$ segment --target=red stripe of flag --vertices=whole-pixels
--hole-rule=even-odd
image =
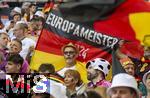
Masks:
[[[102,57],[106,59],[110,60],[110,55],[112,55],[108,53],[108,52],[96,47],[92,46],[80,41],[71,40],[58,35],[49,31],[45,29],[43,29],[43,30],[38,43],[36,49],[37,50],[43,51],[44,52],[53,54],[58,55],[62,55],[61,47],[62,49],[62,47],[70,42],[75,43],[73,44],[79,45],[76,47],[78,47],[80,51],[78,59],[79,60],[83,62],[83,61],[87,61],[94,58],[98,57]],[[85,57],[86,55],[86,59]]]

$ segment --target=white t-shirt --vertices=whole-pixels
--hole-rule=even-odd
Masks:
[[[74,66],[70,67],[65,67],[57,72],[60,76],[64,77],[64,73],[69,69],[76,70],[76,67]]]
[[[30,47],[33,46],[35,47],[36,46],[36,42],[33,40],[29,38],[25,38],[21,41],[22,43],[22,51],[20,53],[21,56],[25,59],[28,53]]]

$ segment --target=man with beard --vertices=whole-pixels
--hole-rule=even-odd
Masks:
[[[106,88],[111,86],[111,83],[105,80],[106,75],[107,76],[110,69],[110,65],[108,61],[104,59],[100,58],[96,58],[96,59],[90,61],[86,64],[87,72],[88,76],[87,74],[87,79],[91,81],[89,84],[90,87],[99,86],[101,86],[106,87]]]
[[[87,76],[86,72],[86,68],[78,62],[77,62],[76,58],[77,60],[78,54],[78,49],[74,44],[70,43],[68,44],[63,47],[62,46],[62,51],[64,56],[65,62],[66,63],[65,67],[58,71],[58,74],[63,77],[64,77],[64,73],[69,69],[76,70],[80,73],[81,77],[81,78],[84,82],[88,82],[87,81],[86,75]]]
[[[103,98],[106,98],[106,88],[110,87],[111,85],[111,83],[110,82],[105,80],[106,75],[107,76],[110,69],[110,65],[108,61],[104,59],[100,58],[96,58],[96,59],[90,61],[86,64],[87,72],[87,79],[90,81],[87,86],[88,86],[88,89],[90,89],[94,90],[100,94],[100,96],[101,94]]]

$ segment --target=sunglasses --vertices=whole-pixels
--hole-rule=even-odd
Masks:
[[[64,53],[65,55],[70,54],[74,54],[76,52],[74,51],[64,51]]]

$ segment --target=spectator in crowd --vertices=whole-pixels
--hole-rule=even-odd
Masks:
[[[66,90],[65,92],[66,87],[64,86],[64,82],[62,78],[58,76],[56,72],[55,73],[55,69],[53,65],[52,64],[44,63],[45,64],[41,64],[38,71],[41,73],[44,73],[45,76],[41,76],[40,74],[40,78],[41,78],[39,82],[37,82],[35,86],[33,88],[34,93],[41,93],[41,92],[52,94],[50,95],[54,96],[54,98],[62,98],[60,97],[64,98],[68,98],[66,96]],[[43,84],[43,83],[46,85],[42,85],[44,90],[37,89],[37,86]],[[47,74],[52,73],[49,75]]]
[[[137,83],[134,77],[128,74],[124,73],[120,73],[120,74],[115,75],[113,78],[111,87],[108,88],[107,93],[111,98],[140,98],[139,93],[139,91],[137,87]]]
[[[9,97],[10,98],[15,98],[16,96],[16,94],[10,95],[13,93],[17,93],[18,98],[20,96],[25,97],[28,92],[29,94],[30,86],[30,85],[24,81],[24,77],[21,77],[20,71],[24,60],[19,54],[14,54],[7,57],[7,65],[5,66],[6,74],[6,83],[9,83],[3,86],[9,85],[7,86],[10,86],[6,88],[6,91],[10,93],[9,95],[8,93]],[[25,89],[24,90],[23,92],[25,93],[19,93],[22,92],[21,89]],[[15,84],[19,86],[14,86],[16,87],[12,86]],[[23,85],[24,85],[24,87],[20,86]],[[9,89],[10,88],[12,89]],[[14,88],[16,89],[13,89]]]
[[[16,23],[21,20],[21,14],[14,14],[13,17],[13,19],[9,21],[8,22],[5,26],[4,29],[8,34],[10,38],[11,37],[13,36],[13,29]]]
[[[21,41],[17,39],[14,39],[10,42],[9,47],[9,51],[8,49],[9,53],[8,55],[19,54],[20,53],[22,49],[22,45]],[[27,61],[27,60],[24,59],[24,61],[20,71],[20,73],[28,73],[29,71],[29,65]]]
[[[36,41],[37,42],[39,35],[39,27],[38,22],[39,20],[35,18],[31,19],[31,20],[28,24],[28,30],[27,37],[28,37]],[[42,26],[43,26],[43,25],[42,24]]]
[[[7,74],[12,73],[19,73],[24,60],[23,59],[19,54],[13,54],[15,55],[11,55],[7,57],[7,62],[8,60],[6,67],[5,65],[6,72]]]
[[[21,53],[20,52],[22,49],[22,45],[21,41],[17,39],[13,39],[9,44],[8,50],[10,55],[15,54]]]
[[[134,66],[136,66],[132,61],[130,58],[124,58],[120,59],[120,61],[127,74],[131,75],[135,77],[135,73],[136,69],[135,70],[136,67]],[[138,87],[141,92],[142,95],[146,95],[146,89],[144,85],[141,80],[137,79]]]
[[[63,83],[64,83],[63,78],[58,74],[57,73],[55,70],[55,68],[53,64],[46,63],[42,63],[44,64],[41,64],[38,70],[39,73],[44,75],[48,78],[54,77],[59,79],[60,80],[62,81],[57,81]]]
[[[68,69],[65,73],[64,83],[65,81],[65,86],[67,87],[66,90],[66,94],[68,98],[76,98],[77,95],[81,94],[86,90],[86,86],[81,79],[81,77],[78,71],[69,69],[69,71]]]
[[[4,53],[5,55],[5,50],[7,50],[7,45],[9,41],[9,35],[8,37],[7,33],[0,33],[0,51]]]
[[[143,64],[141,65],[143,65],[142,70],[143,71],[144,69],[144,73],[150,70],[150,46],[149,45],[145,45],[144,48],[144,57],[142,59]],[[149,37],[150,39],[150,36]],[[146,42],[145,41],[145,43],[146,43]],[[148,42],[147,41],[147,43],[148,43]]]
[[[25,36],[27,32],[27,25],[22,23],[19,23],[15,25],[14,30],[14,34],[16,38],[17,39],[21,41],[22,43],[22,52],[21,50],[20,54],[25,60],[27,56],[27,54],[31,51],[29,50],[31,47],[35,47],[36,43],[35,41],[29,38],[28,38]]]
[[[108,61],[104,59],[100,58],[96,58],[96,59],[90,61],[86,64],[87,72],[87,78],[90,82],[88,84],[88,89],[91,89],[96,91],[101,95],[102,95],[103,98],[106,98],[106,88],[110,87],[111,85],[111,83],[110,82],[105,80],[105,78],[108,74],[110,69],[110,65]]]
[[[21,14],[19,15],[23,14],[21,12],[21,8],[19,7],[14,7],[11,11],[10,16],[14,16],[16,14]]]
[[[7,64],[6,61],[6,57],[8,53],[7,52],[7,46],[9,39],[8,35],[5,33],[0,33],[0,51],[2,59],[1,58],[2,62],[1,60],[0,70],[5,72],[5,65]]]
[[[128,74],[134,76],[135,74],[135,65],[130,58],[123,58],[121,59],[120,60],[121,64],[127,73]]]
[[[81,78],[84,82],[87,82],[87,78],[85,77],[87,77],[86,68],[82,65],[78,63],[76,59],[77,59],[79,51],[78,49],[74,44],[70,43],[62,47],[62,51],[64,56],[65,62],[66,63],[65,67],[58,71],[58,74],[62,76],[63,78],[64,76],[65,71],[67,71],[69,69],[76,70],[82,75]]]
[[[53,65],[48,63],[44,63],[40,65],[38,72],[41,73],[51,74],[55,74],[55,69]]]
[[[102,98],[97,92],[93,91],[86,91],[88,92],[84,92],[83,94],[77,96],[77,98]]]
[[[21,8],[17,7],[13,8],[15,9],[12,9],[10,14],[11,18],[11,19],[6,22],[4,28],[2,29],[3,31],[8,33],[9,36],[12,36],[13,34],[13,28],[16,23],[21,20]]]
[[[29,7],[30,15],[30,21],[32,19],[34,14],[35,14],[36,10],[36,4],[32,3],[31,4]]]
[[[36,20],[37,18],[37,23],[39,32],[36,34],[40,35],[42,29],[45,22],[45,19],[42,17],[37,17]]]
[[[15,14],[14,13],[13,18],[14,23],[16,23],[21,20],[21,14]]]
[[[146,95],[146,89],[139,76],[139,74],[136,75],[136,71],[137,72],[141,69],[137,69],[139,68],[138,65],[134,64],[137,63],[132,61],[133,59],[128,56],[121,51],[121,46],[122,48],[125,42],[126,44],[126,41],[125,40],[121,40],[119,43],[119,47],[116,52],[117,54],[117,56],[120,60],[120,62],[123,67],[127,73],[127,74],[131,75],[135,77],[137,81],[139,90],[140,90],[142,96]]]
[[[57,73],[55,70],[55,69],[54,65],[48,63],[45,63],[41,64],[38,70],[38,74],[39,72],[41,76],[43,75],[49,79],[53,78],[54,76],[58,81],[56,82],[59,82],[63,84],[64,83],[64,79],[58,74]]]
[[[24,2],[22,5],[21,10],[22,8],[22,18],[23,16],[22,20],[26,22],[30,21],[30,9],[29,8],[31,4],[30,2]]]
[[[45,20],[44,13],[41,11],[37,11],[33,17],[33,19],[36,19],[35,25],[36,24],[38,28],[38,32],[34,32],[36,33],[33,35],[38,35],[39,37],[40,34],[46,19]]]
[[[96,58],[96,59],[89,61],[86,65],[88,76],[87,74],[87,79],[91,81],[89,84],[90,87],[97,86],[110,87],[111,85],[111,83],[105,80],[105,78],[108,74],[110,69],[110,65],[108,61],[104,59],[100,58]]]
[[[12,36],[12,30],[15,24],[14,20],[11,20],[7,22],[3,30],[8,33],[9,36]],[[17,17],[17,13],[15,18],[16,20]],[[13,16],[13,18],[14,18],[14,17]]]
[[[144,74],[143,78],[143,82],[145,85],[147,89],[147,95],[142,97],[143,98],[150,98],[150,69],[148,72]]]
[[[35,73],[37,78],[34,79],[35,82],[33,83],[37,82],[38,77],[39,79],[39,81],[43,79],[44,78],[48,78],[46,79],[51,78],[52,75],[55,75],[56,78],[57,76],[55,73],[55,69],[53,65],[48,63],[44,63],[42,64],[41,64],[37,72]],[[38,75],[38,73],[39,73],[39,74]]]
[[[144,74],[150,70],[150,42],[149,38],[150,40],[150,35],[145,35],[143,41],[144,55],[141,59],[141,61],[139,65],[139,71],[138,72],[140,73],[136,73],[142,78]]]

